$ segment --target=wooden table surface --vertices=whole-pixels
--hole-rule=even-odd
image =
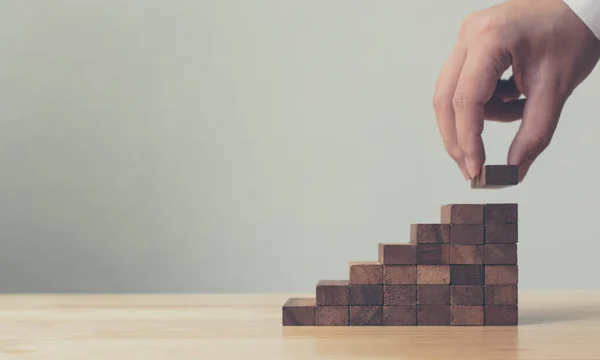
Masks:
[[[525,293],[520,294],[520,326],[505,328],[432,327],[374,328],[282,328],[281,323],[281,306],[288,297],[311,295],[299,294],[271,295],[0,295],[0,359],[131,359],[193,359],[197,360],[242,359],[431,359],[545,359],[600,359],[600,292],[569,292]]]

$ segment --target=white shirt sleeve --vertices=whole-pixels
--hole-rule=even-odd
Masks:
[[[600,40],[600,0],[563,0],[577,15],[591,30]]]

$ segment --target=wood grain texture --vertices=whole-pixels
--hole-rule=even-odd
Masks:
[[[379,243],[379,262],[385,265],[415,265],[417,262],[417,250],[415,244],[395,244]]]
[[[484,204],[447,204],[441,206],[441,223],[448,224],[484,224]]]
[[[409,306],[383,306],[383,326],[416,326],[417,322],[417,305],[413,305]]]
[[[198,359],[230,360],[249,359],[274,360],[324,359],[331,360],[403,359],[412,360],[482,360],[486,359],[521,360],[557,359],[564,360],[598,359],[600,352],[600,291],[524,291],[519,294],[519,326],[491,327],[378,327],[365,329],[345,327],[327,328],[301,327],[282,327],[281,306],[288,298],[311,296],[311,292],[296,294],[54,294],[0,295],[0,358],[32,360],[43,359],[127,360],[133,358],[160,360]]]
[[[446,244],[417,244],[417,264],[422,265],[435,265],[450,264],[450,245]]]
[[[450,285],[422,285],[417,286],[417,301],[419,305],[450,305]]]
[[[417,322],[418,326],[450,326],[450,305],[417,305]]]
[[[484,264],[489,265],[508,265],[517,264],[518,259],[517,252],[517,244],[484,244]]]
[[[518,285],[485,285],[485,305],[518,305]]]
[[[518,265],[486,265],[485,268],[485,285],[518,285]]]
[[[410,243],[417,244],[448,244],[450,241],[450,224],[411,224],[410,229]]]
[[[514,244],[518,242],[518,224],[485,224],[485,244]]]
[[[513,326],[518,325],[518,306],[490,306],[486,305],[484,308],[485,314],[485,325],[490,326]]]
[[[391,305],[395,306],[402,305],[416,305],[417,299],[417,285],[384,285],[384,305]]]
[[[316,300],[313,298],[289,298],[284,304],[282,310],[282,326],[315,326],[315,320]]]
[[[349,281],[345,280],[322,280],[317,283],[316,290],[316,304],[320,306],[347,306],[349,303]]]
[[[316,326],[349,326],[349,306],[316,306]]]
[[[459,306],[484,306],[484,285],[450,285],[450,305]]]
[[[503,204],[485,204],[485,222],[488,224],[497,224],[518,223],[518,204],[512,203],[507,203]]]
[[[450,322],[451,326],[484,326],[484,306],[451,306],[450,311]]]
[[[451,265],[450,270],[450,285],[483,285],[485,277],[484,274],[484,265]]]
[[[417,284],[439,284],[441,285],[446,284],[446,285],[450,284],[450,265],[417,265]]]
[[[350,284],[383,284],[383,265],[378,262],[350,262],[349,267],[350,270],[349,281]]]
[[[383,306],[350,306],[350,315],[349,326],[383,326]]]
[[[406,285],[417,284],[417,265],[384,265],[383,270],[383,281],[385,285]]]
[[[360,285],[351,284],[349,288],[349,305],[362,306],[360,305],[370,306],[383,305],[383,285],[364,284]]]
[[[498,188],[502,188],[510,186],[518,185],[518,167],[515,165],[484,165],[481,170],[480,174],[471,180],[471,188],[490,188],[494,189]]]
[[[483,264],[483,245],[450,245],[450,264],[463,264],[476,265]]]
[[[454,245],[484,245],[484,225],[478,224],[452,224],[450,228],[450,243]]]

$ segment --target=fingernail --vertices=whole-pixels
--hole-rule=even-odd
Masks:
[[[470,158],[466,158],[465,160],[469,176],[472,178],[476,177],[478,175],[479,169],[477,165],[474,160]]]

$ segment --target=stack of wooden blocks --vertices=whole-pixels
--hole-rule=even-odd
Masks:
[[[518,205],[513,203],[495,204],[451,204],[441,206],[441,223],[423,224],[412,224],[410,228],[410,242],[395,244],[379,244],[379,259],[375,262],[350,262],[349,280],[324,280],[317,282],[315,298],[291,298],[283,305],[282,316],[283,326],[505,326],[518,324],[518,276],[517,253],[518,231]],[[485,166],[480,176],[472,181],[473,188],[502,187],[516,184],[516,169],[509,166]]]

